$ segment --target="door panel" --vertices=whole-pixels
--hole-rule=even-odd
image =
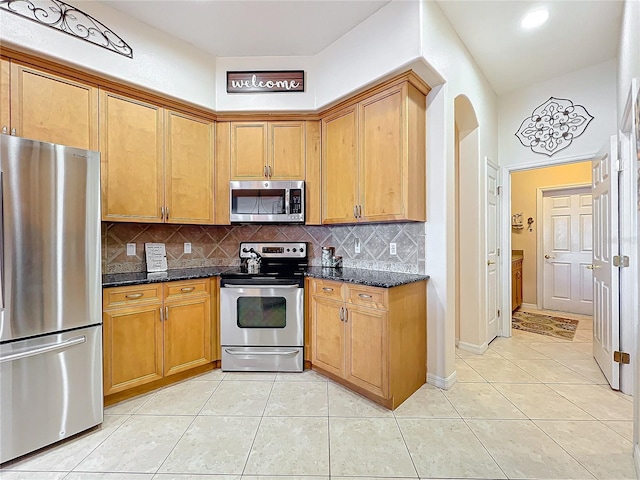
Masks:
[[[231,124],[231,180],[261,180],[266,178],[267,154],[267,141],[268,137],[267,122],[261,122],[251,123],[245,122],[235,122]]]
[[[613,353],[619,349],[619,330],[620,326],[619,311],[619,270],[613,266],[612,256],[618,252],[618,171],[613,171],[612,164],[617,158],[617,138],[613,135],[609,142],[592,161],[593,229],[593,294],[594,302],[593,355],[613,389],[619,389],[620,372],[619,364],[613,361]]]
[[[354,209],[357,203],[358,191],[358,154],[356,141],[357,135],[357,112],[354,107],[350,107],[322,120],[322,182],[324,192],[322,218],[324,224],[334,223],[355,222]]]
[[[323,298],[316,296],[312,296],[311,301],[312,357],[312,363],[338,376],[343,377],[344,365],[344,323],[340,319],[340,309],[344,306],[343,302]]]
[[[164,204],[163,137],[162,132],[163,117],[162,108],[103,91],[100,100],[101,124],[101,156],[102,212],[103,220],[150,222],[163,222],[161,208]]]
[[[498,334],[500,328],[498,312],[499,306],[499,274],[500,270],[498,266],[499,260],[499,241],[498,184],[498,166],[487,160],[487,183],[486,188],[487,216],[486,220],[487,224],[486,238],[487,250],[487,271],[486,275],[487,295],[487,342],[491,342]]]
[[[384,92],[362,102],[359,107],[360,135],[360,199],[358,203],[362,205],[362,216],[366,221],[382,221],[402,218],[405,214],[406,173],[404,169],[406,164],[403,160],[403,137],[405,133],[403,126],[402,89],[400,88]]]
[[[97,88],[16,64],[12,64],[11,95],[11,126],[16,129],[16,134],[22,137],[85,149],[98,150],[98,92]]]
[[[305,180],[305,121],[298,122],[269,122],[270,145],[269,164],[271,168],[271,179],[276,180]]]
[[[587,315],[592,315],[593,305],[591,297],[585,293],[585,282],[591,285],[591,270],[587,269],[591,262],[592,250],[591,232],[592,202],[589,186],[543,192],[543,243],[542,250],[545,257],[542,271],[543,279],[543,308]]]
[[[167,303],[165,307],[164,336],[164,375],[168,376],[197,366],[206,364],[211,361],[211,310],[209,297],[204,297],[177,303]]]
[[[213,124],[207,121],[177,113],[168,111],[166,115],[166,201],[169,208],[168,223],[214,224],[213,211],[214,204],[213,197],[214,168],[213,151]]]
[[[387,311],[372,309],[348,304],[346,318],[347,331],[346,340],[346,358],[345,379],[377,395],[387,398],[388,390],[388,378]]]

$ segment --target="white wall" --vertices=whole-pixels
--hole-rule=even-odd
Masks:
[[[473,199],[478,209],[477,214],[478,222],[473,228],[474,233],[472,241],[478,264],[468,266],[478,276],[485,256],[477,253],[485,251],[484,228],[484,198],[478,198],[478,192],[484,192],[484,156],[497,160],[497,99],[493,91],[437,4],[430,1],[425,1],[421,3],[422,55],[446,81],[442,88],[434,89],[428,97],[427,142],[428,153],[427,170],[427,200],[426,249],[427,273],[431,275],[428,294],[428,370],[431,383],[447,386],[455,377],[455,247],[454,100],[459,95],[466,95],[474,108],[479,126],[479,148],[477,162],[465,171],[477,185]],[[477,321],[481,321],[486,311],[486,300],[484,293],[480,291]]]
[[[621,33],[618,52],[618,75],[617,82],[618,88],[617,93],[618,119],[621,120],[623,113],[632,78],[637,78],[640,82],[640,2],[636,0],[626,0],[624,8]]]
[[[0,43],[17,49],[42,55],[63,63],[83,68],[118,81],[161,93],[209,109],[215,109],[216,71],[215,58],[183,42],[97,2],[83,1],[78,7],[111,29],[133,49],[133,59],[121,55],[11,13],[0,9]]]
[[[549,160],[549,156],[532,152],[530,148],[523,146],[515,135],[524,119],[531,114],[534,109],[552,97],[568,99],[575,104],[582,105],[594,117],[582,135],[574,139],[571,145],[553,155],[551,159],[587,157],[597,152],[607,142],[609,137],[617,133],[616,108],[616,61],[612,60],[607,62],[554,78],[502,96],[498,99],[499,111],[499,162],[501,166],[521,164],[533,164]]]

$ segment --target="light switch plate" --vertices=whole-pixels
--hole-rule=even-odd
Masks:
[[[136,244],[134,243],[127,243],[126,246],[127,252],[127,256],[135,256],[136,254]]]
[[[356,238],[355,241],[354,249],[356,254],[360,253],[361,251],[361,243],[359,238]]]
[[[191,243],[189,242],[185,242],[184,245],[184,253],[187,254],[191,253],[192,252]]]
[[[390,255],[395,255],[397,254],[396,243],[393,242],[389,244],[389,251]]]

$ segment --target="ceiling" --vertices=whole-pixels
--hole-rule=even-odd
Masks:
[[[526,0],[496,1],[474,0],[438,0],[439,5],[498,95],[615,58],[620,29],[623,4],[622,0],[556,0],[538,1]],[[215,56],[227,57],[248,56],[300,56],[315,55],[384,6],[387,0],[128,0],[103,0],[102,3],[187,42]],[[550,12],[549,21],[538,29],[526,32],[520,29],[519,22],[528,9],[546,4]]]

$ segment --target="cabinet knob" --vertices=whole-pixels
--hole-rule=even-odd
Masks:
[[[143,295],[143,293],[135,293],[133,294],[127,294],[126,293],[125,298],[130,299],[137,299],[142,297]]]
[[[268,177],[271,178],[272,176],[272,170],[270,164],[268,167],[267,165]]]
[[[322,290],[326,292],[332,292],[333,290],[333,288],[325,287],[323,287]]]
[[[371,299],[372,297],[372,295],[370,295],[361,293],[357,295],[360,296],[358,297],[365,299]]]
[[[15,136],[16,134],[16,128],[12,128],[11,131],[11,135]]]
[[[1,133],[6,135],[7,133],[8,135],[8,128],[7,126],[3,126],[2,128],[2,132]]]
[[[182,292],[187,293],[191,292],[195,290],[195,287],[182,287],[181,290]]]

